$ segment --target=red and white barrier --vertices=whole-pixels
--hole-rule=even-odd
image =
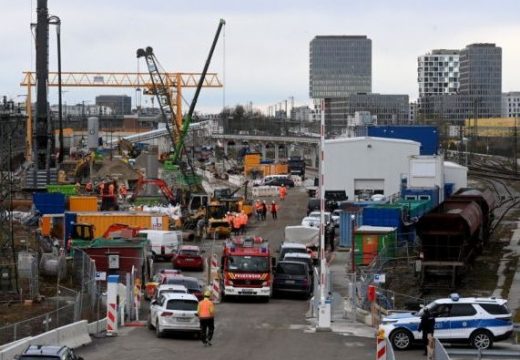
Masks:
[[[386,341],[384,335],[384,331],[382,330],[378,330],[376,344],[376,360],[386,360],[387,358],[386,345]]]
[[[117,298],[119,287],[119,275],[110,275],[107,280],[107,328],[106,326],[107,336],[116,335],[118,330],[117,313]]]
[[[211,295],[212,293],[211,300],[215,303],[219,303],[220,301],[220,293],[221,295],[220,287],[220,283],[219,279],[215,279],[212,281],[211,288]]]

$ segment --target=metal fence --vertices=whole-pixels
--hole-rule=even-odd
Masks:
[[[44,314],[6,326],[0,327],[0,345],[14,341],[25,337],[34,336],[83,319],[90,321],[95,321],[103,318],[105,314],[101,312],[101,290],[96,282],[96,270],[95,263],[82,251],[76,250],[74,255],[73,264],[73,282],[78,285],[78,289],[71,289],[57,284],[55,296],[46,299],[38,306],[50,310]]]

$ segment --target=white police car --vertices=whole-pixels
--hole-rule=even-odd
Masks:
[[[490,348],[494,341],[505,340],[511,336],[513,330],[512,315],[506,305],[507,300],[492,298],[460,298],[458,294],[451,294],[449,298],[438,299],[426,306],[435,317],[435,324],[434,337],[444,342],[467,342],[474,347],[484,349]],[[389,338],[394,348],[398,350],[408,349],[413,343],[422,340],[422,333],[417,330],[423,310],[418,312],[406,313],[396,313],[383,318],[380,327],[384,331],[385,337]]]

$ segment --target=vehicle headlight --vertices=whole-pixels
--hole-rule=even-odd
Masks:
[[[381,323],[382,325],[386,325],[396,323],[399,321],[396,319],[383,319]]]
[[[270,285],[269,284],[267,281],[265,281],[262,283],[262,287],[266,287]]]

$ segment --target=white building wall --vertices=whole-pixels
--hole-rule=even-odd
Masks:
[[[325,141],[324,157],[325,189],[330,190],[345,190],[350,200],[355,200],[354,192],[356,183],[374,184],[376,186],[383,184],[384,195],[388,196],[399,192],[401,176],[409,173],[409,156],[419,155],[420,143],[408,140],[378,138],[372,137],[358,137],[356,138],[342,138]]]
[[[444,161],[444,183],[454,183],[454,187],[453,190],[454,192],[463,187],[467,187],[467,176],[468,168],[452,162]]]
[[[511,92],[507,93],[502,93],[502,117],[510,117],[508,118],[520,117],[520,92]]]
[[[410,165],[407,186],[413,188],[428,188],[437,187],[440,189],[444,189],[444,177],[443,158],[440,156],[412,156],[409,160]],[[441,191],[439,195],[439,202],[443,202],[443,191]]]

